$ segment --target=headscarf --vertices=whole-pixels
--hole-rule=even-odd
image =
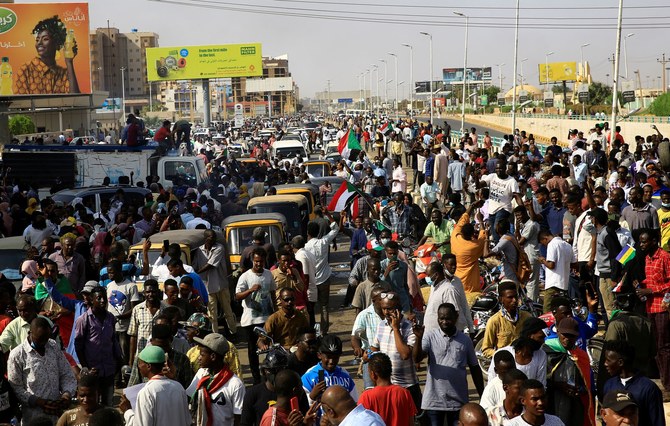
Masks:
[[[101,255],[107,258],[110,253],[110,246],[105,244],[105,240],[107,236],[107,232],[100,231],[96,235],[93,242],[92,251],[93,256]]]
[[[24,292],[29,290],[35,288],[37,278],[38,266],[37,262],[34,260],[24,260],[21,266],[21,272],[24,276],[22,283],[22,287],[21,291]]]
[[[38,200],[34,198],[30,198],[28,202],[28,206],[25,210],[28,215],[30,216],[32,215],[34,211],[36,211],[39,206]]]
[[[249,198],[248,190],[248,186],[246,184],[242,184],[240,187],[240,193],[239,193],[237,202],[242,204],[247,202]]]

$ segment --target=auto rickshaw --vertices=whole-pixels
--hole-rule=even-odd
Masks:
[[[266,241],[272,244],[277,251],[281,242],[285,241],[287,225],[287,221],[284,215],[280,213],[264,213],[262,214],[251,214],[235,215],[225,218],[222,223],[221,227],[225,235],[227,252],[232,269],[238,269],[240,265],[241,253],[247,247],[253,244],[253,232],[255,228],[260,227],[264,229],[266,234]]]
[[[307,231],[307,224],[309,221],[309,207],[307,199],[303,195],[293,194],[289,195],[276,195],[251,198],[247,205],[247,211],[252,214],[256,213],[260,213],[265,215],[269,213],[280,213],[285,216],[287,223],[287,241],[295,236],[300,235],[306,237]]]
[[[331,162],[324,160],[311,160],[303,163],[306,172],[310,178],[318,178],[323,177],[330,176],[331,172]]]
[[[312,220],[316,218],[316,215],[314,211],[315,206],[319,204],[319,187],[313,184],[286,184],[275,186],[277,196],[278,195],[283,195],[296,194],[305,196],[308,203],[308,207],[309,219]]]

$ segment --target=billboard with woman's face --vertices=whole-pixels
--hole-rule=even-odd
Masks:
[[[17,4],[0,4],[0,97],[35,95],[91,94],[88,3],[49,3]]]

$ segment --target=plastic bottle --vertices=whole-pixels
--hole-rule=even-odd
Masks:
[[[13,95],[13,90],[12,86],[13,82],[13,73],[11,65],[9,63],[9,57],[2,57],[0,64],[0,96]]]
[[[70,59],[74,58],[75,54],[74,53],[75,42],[74,31],[73,29],[68,29],[64,45],[64,56],[66,59]]]

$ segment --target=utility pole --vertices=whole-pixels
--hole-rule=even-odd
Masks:
[[[666,74],[666,63],[670,62],[670,60],[666,60],[666,56],[664,52],[662,55],[662,59],[657,59],[657,62],[661,64],[662,66],[662,77],[663,93],[667,93]]]
[[[326,112],[328,113],[330,112],[331,96],[331,87],[330,80],[327,80],[327,99]]]

